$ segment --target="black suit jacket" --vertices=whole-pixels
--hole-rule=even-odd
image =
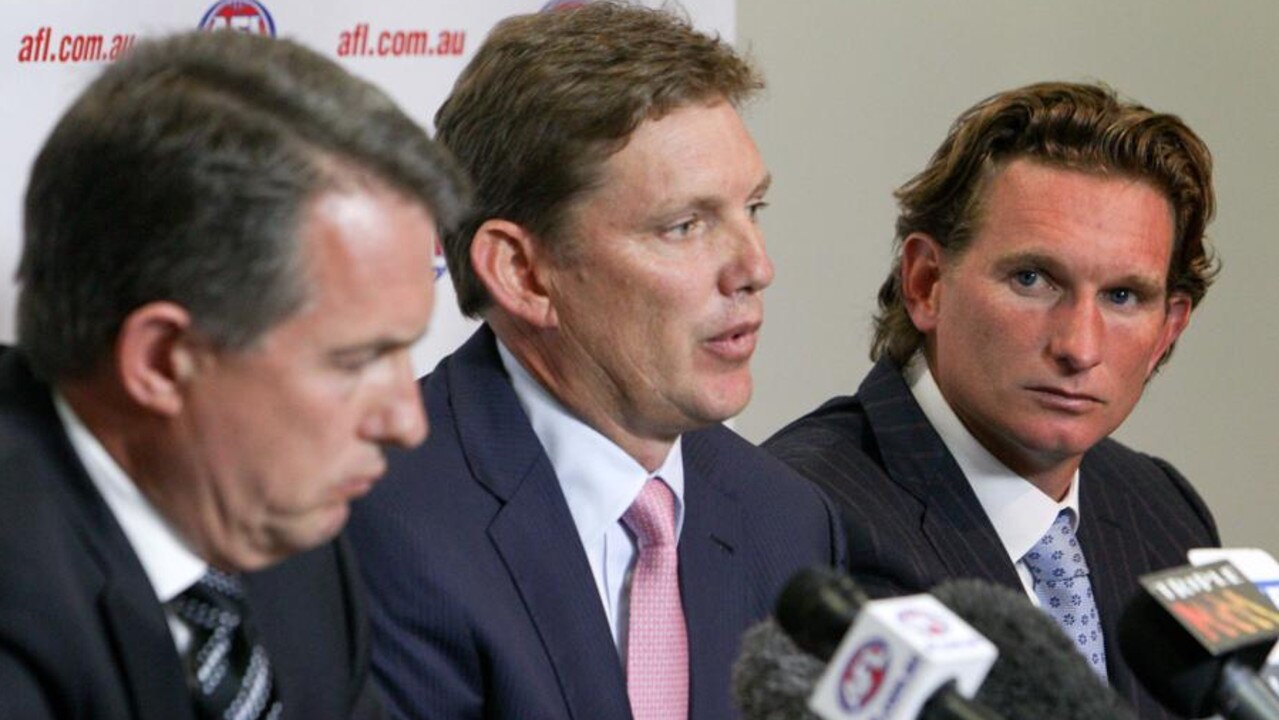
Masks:
[[[974,577],[1023,591],[1019,576],[968,481],[915,400],[896,364],[881,360],[863,381],[856,396],[836,398],[788,426],[764,443],[764,447],[825,489],[840,508],[848,538],[851,572],[873,595],[919,593],[946,579]],[[1136,576],[1185,563],[1188,548],[1219,545],[1219,537],[1209,510],[1184,478],[1168,464],[1106,438],[1084,456],[1081,466],[1079,533],[1104,630],[1110,683],[1145,718],[1173,718],[1144,690],[1128,668],[1117,645],[1119,616],[1130,597],[1139,590]]]
[[[375,669],[385,688],[393,714],[411,718],[627,720],[630,716],[624,672],[587,559],[553,468],[520,405],[499,358],[492,333],[484,327],[421,383],[432,432],[420,448],[390,455],[390,471],[373,492],[356,505],[349,530],[371,591]],[[689,637],[692,719],[721,720],[738,716],[730,697],[730,673],[743,631],[769,613],[778,592],[793,573],[806,566],[840,564],[844,543],[833,508],[816,488],[727,429],[717,426],[683,435],[686,510],[679,545],[680,583]]]
[[[49,389],[31,375],[20,351],[0,352],[0,717],[182,720],[195,717],[177,652],[160,603],[129,542],[77,458],[55,413]],[[251,612],[272,663],[287,718],[381,717],[380,702],[367,671],[368,646],[363,606],[352,560],[344,541],[336,541],[244,578]]]

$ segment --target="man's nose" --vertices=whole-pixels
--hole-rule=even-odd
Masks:
[[[367,439],[383,444],[411,447],[421,443],[429,432],[428,422],[408,351],[406,349],[398,352],[394,360],[393,376],[378,404],[366,419],[362,433]]]
[[[1068,297],[1054,309],[1054,320],[1049,348],[1051,356],[1069,371],[1078,372],[1093,368],[1101,362],[1105,330],[1105,320],[1095,297]]]

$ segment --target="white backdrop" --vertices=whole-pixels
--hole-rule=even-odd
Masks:
[[[243,31],[270,32],[294,39],[338,60],[355,73],[383,87],[415,119],[427,127],[456,77],[494,24],[506,16],[540,10],[560,3],[543,0],[364,0],[358,3],[335,0],[133,0],[129,1],[61,0],[56,3],[9,3],[0,17],[0,47],[6,48],[0,78],[0,326],[0,342],[13,342],[16,288],[12,280],[21,247],[21,206],[29,167],[53,124],[79,91],[130,38],[202,27],[232,27]],[[423,374],[468,335],[474,324],[459,316],[449,278],[445,272],[437,285],[436,309],[429,335],[414,350],[415,367]],[[732,41],[736,20],[736,0],[681,0],[696,26]],[[437,255],[437,272],[443,272],[443,260]]]

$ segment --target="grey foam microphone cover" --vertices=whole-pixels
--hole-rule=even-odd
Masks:
[[[942,582],[929,592],[998,647],[999,657],[975,698],[1006,718],[1051,718],[1055,720],[1136,720],[1135,714],[1094,672],[1087,661],[1051,618],[1033,606],[1025,594],[980,580],[967,579]]]
[[[800,649],[771,618],[754,626],[743,636],[741,650],[733,671],[733,692],[745,720],[820,720],[806,708],[807,701],[824,668],[824,663]]]

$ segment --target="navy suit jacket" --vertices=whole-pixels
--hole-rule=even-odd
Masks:
[[[520,405],[499,358],[492,333],[486,326],[421,382],[432,433],[420,448],[391,455],[388,475],[355,509],[349,530],[370,589],[374,637],[374,664],[394,714],[414,718],[508,718],[624,720],[630,717],[624,672],[590,568],[554,470]],[[690,717],[708,720],[737,717],[730,694],[730,673],[743,631],[769,613],[779,590],[794,572],[807,566],[841,564],[844,543],[833,508],[815,487],[727,429],[717,426],[683,435],[686,514],[679,544],[680,583],[689,637],[691,682]]]
[[[919,593],[946,579],[975,577],[1023,591],[1023,585],[994,528],[962,471],[915,401],[897,365],[882,359],[863,381],[856,396],[836,398],[778,432],[763,446],[826,490],[840,509],[848,536],[851,572],[873,595]],[[1125,663],[1117,645],[1119,616],[1130,597],[1139,590],[1138,575],[1186,563],[1187,549],[1220,544],[1211,513],[1185,479],[1167,463],[1105,439],[1089,451],[1081,461],[1080,536],[1103,626],[1110,683],[1145,718],[1173,718],[1144,690]]]
[[[74,453],[53,406],[49,389],[31,375],[19,350],[0,354],[0,718],[194,720],[194,709],[173,638],[156,594],[129,542]],[[287,719],[382,717],[381,704],[368,671],[368,637],[363,605],[349,551],[344,542],[334,542],[244,578],[251,614],[272,663]]]

